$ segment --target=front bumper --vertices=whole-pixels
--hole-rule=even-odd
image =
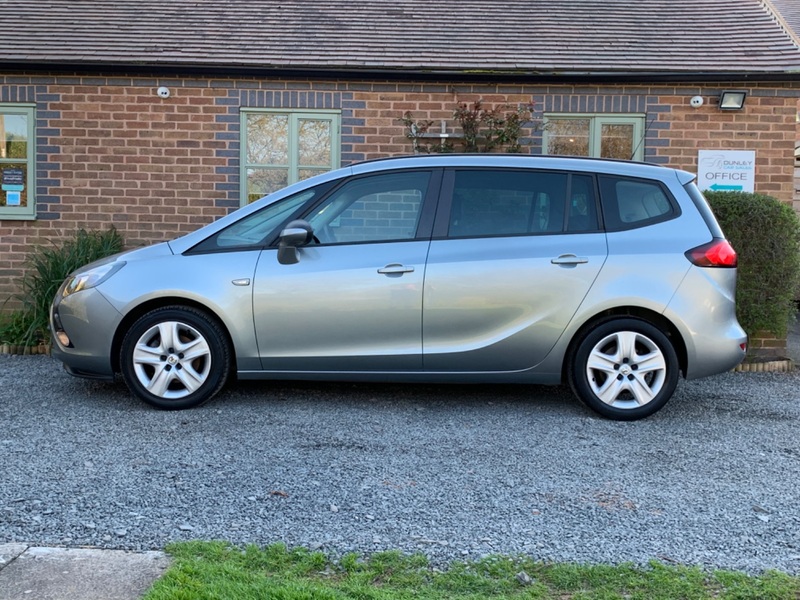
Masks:
[[[113,345],[114,336],[122,316],[95,287],[75,293],[65,298],[56,298],[51,308],[50,325],[53,336],[51,351],[52,356],[63,363],[66,371],[75,376],[96,379],[113,379],[114,371],[111,353]]]

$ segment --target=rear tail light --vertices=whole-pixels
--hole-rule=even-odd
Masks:
[[[686,257],[696,266],[705,267],[734,268],[737,266],[737,255],[735,251],[726,239],[714,239],[710,242],[690,250],[685,253]]]

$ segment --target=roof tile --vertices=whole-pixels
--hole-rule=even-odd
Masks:
[[[44,63],[177,66],[235,66],[268,69],[314,68],[343,70],[520,71],[533,73],[646,72],[783,73],[800,71],[800,45],[781,23],[800,18],[798,0],[604,0],[436,0],[350,0],[345,4],[324,0],[282,0],[278,2],[240,0],[2,0],[4,19],[8,26],[0,40],[0,63]],[[783,19],[776,18],[774,9],[780,8]]]

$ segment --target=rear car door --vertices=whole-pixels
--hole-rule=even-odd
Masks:
[[[455,169],[446,171],[427,265],[423,305],[423,361],[426,372],[477,372],[526,370],[542,361],[558,340],[604,265],[607,254],[606,237],[600,226],[596,186],[592,175],[528,169]]]

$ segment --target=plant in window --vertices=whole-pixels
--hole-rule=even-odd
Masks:
[[[0,157],[5,158],[12,158],[25,160],[27,156],[27,141],[24,137],[11,133],[7,134],[6,146],[3,153],[0,153]]]

